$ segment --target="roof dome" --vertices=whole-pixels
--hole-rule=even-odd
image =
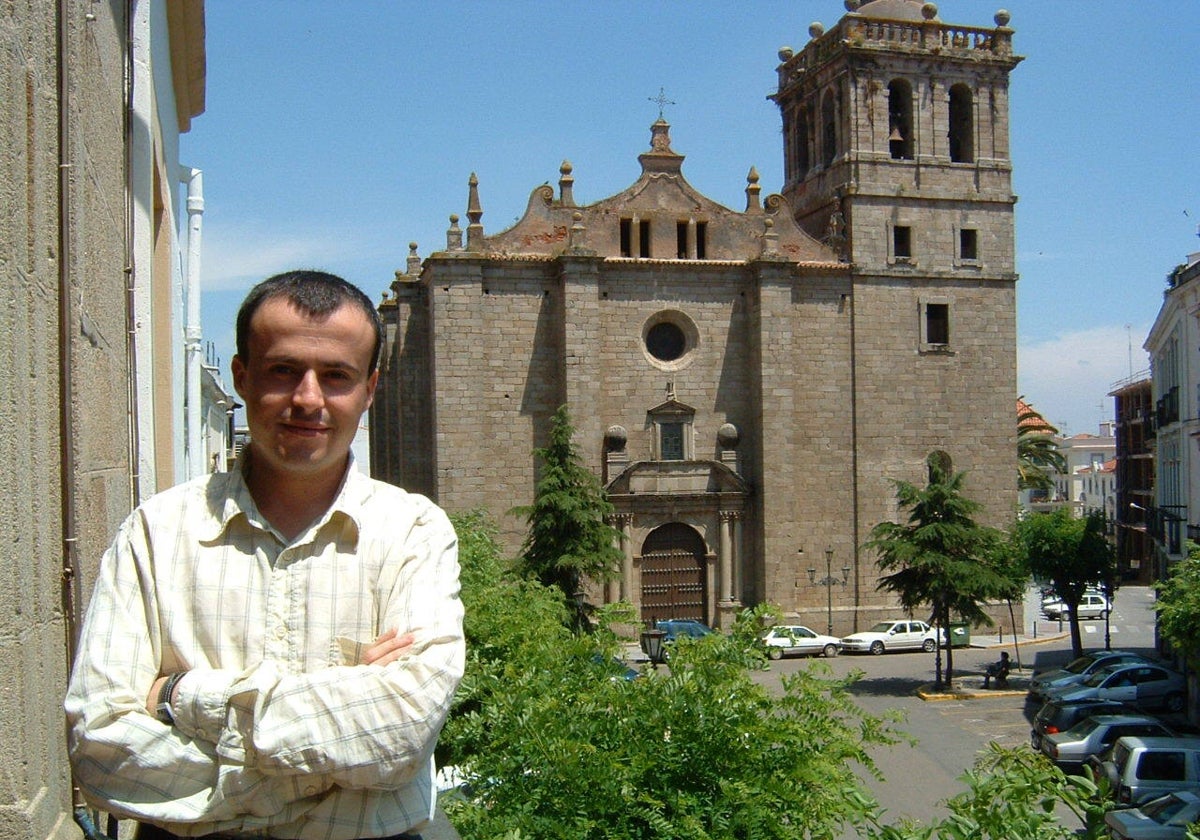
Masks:
[[[937,5],[919,0],[869,0],[865,3],[858,0],[846,0],[845,5],[849,11],[866,17],[882,19],[912,21],[937,20]]]

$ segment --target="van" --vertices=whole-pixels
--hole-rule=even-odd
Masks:
[[[1162,737],[1127,736],[1117,739],[1112,748],[1111,755],[1099,765],[1112,785],[1113,794],[1120,804],[1134,806],[1174,791],[1183,789],[1200,790],[1200,737],[1175,738]]]

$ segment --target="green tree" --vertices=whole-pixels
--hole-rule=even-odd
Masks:
[[[981,604],[1010,593],[1014,583],[1006,573],[1003,535],[998,530],[978,524],[972,517],[982,506],[962,494],[965,473],[949,474],[938,456],[927,458],[929,481],[924,489],[903,481],[896,482],[899,507],[910,510],[906,523],[884,522],[873,527],[867,547],[878,552],[877,566],[887,574],[880,578],[879,588],[895,593],[904,607],[911,611],[928,605],[936,626],[946,631],[953,613],[973,624],[992,624]],[[952,685],[953,648],[947,645],[944,683],[939,639],[936,673],[937,687]]]
[[[1058,429],[1046,421],[1042,415],[1018,397],[1018,433],[1017,437],[1018,457],[1018,489],[1043,489],[1048,490],[1053,488],[1053,473],[1066,473],[1066,461],[1058,446],[1056,437]]]
[[[834,681],[824,663],[815,663],[784,681],[784,697],[773,696],[751,679],[749,669],[764,664],[759,637],[777,611],[765,604],[742,612],[729,637],[718,635],[678,646],[669,671],[651,671],[627,681],[612,657],[620,647],[608,621],[630,621],[633,609],[626,604],[600,610],[597,633],[576,636],[563,624],[564,604],[558,589],[524,578],[503,558],[493,525],[482,512],[454,516],[459,538],[467,646],[466,673],[439,745],[439,766],[455,765],[467,783],[462,792],[440,799],[460,835],[478,840],[698,840],[709,838],[820,839],[853,833],[876,840],[1051,840],[1066,836],[1051,816],[1060,801],[1093,828],[1104,807],[1086,778],[1068,777],[1025,747],[1010,752],[995,748],[965,780],[969,789],[946,803],[951,816],[926,827],[911,823],[887,826],[855,770],[878,777],[867,751],[902,739],[894,718],[865,715],[854,705],[848,689],[858,674]]]
[[[720,633],[675,650],[669,671],[647,669],[635,680],[620,679],[589,644],[593,637],[568,634],[551,645],[530,637],[516,661],[509,661],[486,705],[449,729],[452,739],[464,734],[472,749],[459,766],[468,783],[467,795],[443,800],[449,816],[462,836],[480,840],[523,838],[580,840],[700,840],[707,838],[834,838],[850,825],[863,825],[876,808],[855,770],[875,771],[867,749],[897,740],[889,720],[867,716],[854,707],[845,680],[833,680],[821,665],[786,678],[782,698],[752,680],[745,666],[746,650]]]
[[[547,446],[533,451],[542,463],[532,505],[515,508],[514,512],[527,518],[529,529],[522,549],[521,570],[545,584],[558,587],[571,610],[571,622],[578,631],[587,627],[589,606],[584,601],[583,585],[586,580],[602,582],[612,578],[621,559],[620,551],[615,545],[620,533],[606,523],[605,518],[614,511],[596,477],[582,464],[572,438],[573,430],[567,407],[563,404],[553,417]]]
[[[1189,541],[1187,558],[1173,565],[1167,579],[1157,584],[1158,596],[1155,606],[1158,616],[1158,625],[1161,636],[1186,660],[1193,671],[1200,669],[1200,546]]]
[[[1105,517],[1101,511],[1095,511],[1082,518],[1075,517],[1069,508],[1063,507],[1049,513],[1034,513],[1019,521],[1016,530],[1030,572],[1036,579],[1050,581],[1057,595],[1067,605],[1074,656],[1083,654],[1082,638],[1076,608],[1088,587],[1098,585],[1110,585],[1115,572],[1114,554],[1105,536]]]

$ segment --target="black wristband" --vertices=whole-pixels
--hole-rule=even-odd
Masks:
[[[160,690],[156,706],[156,716],[160,722],[170,725],[174,725],[174,716],[170,705],[171,697],[176,687],[187,672],[181,671],[170,675],[163,684]]]

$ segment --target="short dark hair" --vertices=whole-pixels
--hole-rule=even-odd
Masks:
[[[259,283],[248,293],[238,312],[236,322],[236,352],[243,362],[248,361],[248,344],[251,319],[263,302],[276,298],[285,298],[307,316],[321,318],[329,315],[346,303],[361,310],[373,327],[375,334],[375,344],[368,375],[377,370],[384,343],[384,328],[377,310],[369,297],[356,286],[334,274],[314,270],[292,270],[275,275]]]

